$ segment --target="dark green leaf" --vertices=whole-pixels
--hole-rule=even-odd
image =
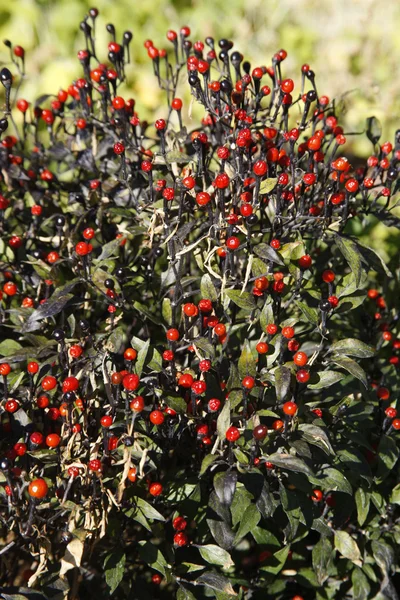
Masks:
[[[333,362],[347,371],[356,378],[360,380],[367,389],[368,386],[367,378],[365,372],[359,364],[353,360],[347,357],[341,357],[333,356],[331,360]]]
[[[139,541],[137,548],[141,558],[147,564],[152,568],[160,572],[161,574],[166,575],[167,562],[164,557],[162,553],[155,545],[148,541]]]
[[[346,237],[335,234],[335,241],[336,245],[345,258],[351,269],[354,274],[357,288],[359,287],[361,281],[362,271],[362,266],[361,255],[358,248],[356,243],[352,240]]]
[[[370,597],[370,586],[368,580],[366,576],[361,569],[362,568],[355,567],[352,573],[353,595],[354,600],[364,600]]]
[[[284,265],[282,258],[269,244],[261,243],[254,247],[254,251],[256,255],[265,260],[273,262],[280,265]]]
[[[215,491],[219,500],[223,505],[230,506],[232,503],[233,498],[235,493],[237,481],[237,473],[234,471],[224,471],[216,474],[213,481]]]
[[[239,528],[235,536],[234,545],[238,544],[240,540],[244,537],[256,527],[260,521],[261,515],[259,510],[255,504],[250,504],[245,510],[241,519]]]
[[[213,572],[207,572],[199,576],[197,580],[197,584],[205,586],[215,590],[223,592],[228,595],[233,596],[237,595],[228,579],[217,573]]]
[[[370,493],[364,490],[361,487],[356,490],[355,496],[355,500],[357,509],[357,519],[360,526],[363,526],[367,518],[369,510],[370,502]]]
[[[140,377],[142,373],[145,362],[147,355],[150,343],[150,340],[147,340],[143,347],[142,347],[138,353],[137,359],[135,364],[135,368],[136,374]]]
[[[316,383],[308,384],[309,389],[320,389],[328,387],[335,384],[344,378],[343,374],[336,371],[328,370],[326,371],[318,372],[317,377],[318,375],[318,380]]]
[[[227,551],[220,547],[212,544],[201,546],[197,546],[198,549],[202,557],[206,562],[217,565],[221,566],[226,569],[234,565],[234,564],[230,555]]]
[[[249,375],[255,377],[257,367],[256,362],[257,358],[256,354],[252,352],[248,340],[246,340],[243,345],[241,354],[239,360],[238,364],[239,372],[239,376],[242,378]]]
[[[382,127],[379,119],[373,116],[366,119],[366,135],[373,145],[377,144],[382,134]]]
[[[290,390],[291,378],[291,373],[290,369],[284,366],[281,366],[274,370],[275,382],[275,386],[276,396],[279,403],[283,403],[287,398],[289,394]]]
[[[254,297],[251,293],[247,292],[241,292],[240,290],[227,289],[225,292],[227,297],[238,306],[243,309],[250,311],[255,308],[255,304]]]
[[[313,475],[311,468],[301,459],[297,457],[290,454],[280,453],[275,453],[271,455],[264,457],[266,461],[268,461],[278,467],[292,471],[303,473],[307,475]]]
[[[106,582],[110,589],[110,595],[112,595],[115,591],[121,582],[124,576],[124,572],[126,560],[125,554],[122,548],[117,548],[119,549],[113,551],[112,554],[108,555],[106,559],[104,564],[105,576]]]
[[[225,403],[217,420],[217,429],[218,435],[221,440],[225,440],[226,432],[230,425],[231,421],[230,408],[230,403],[228,399]]]
[[[295,303],[304,315],[307,320],[314,325],[318,325],[320,319],[319,316],[319,312],[317,309],[310,307],[306,304],[304,302],[296,301]]]
[[[375,478],[378,484],[383,482],[382,481],[387,477],[394,467],[398,459],[400,451],[395,440],[391,436],[383,435],[380,439],[379,445],[377,450],[378,462],[377,474]]]
[[[319,585],[321,585],[325,582],[329,575],[329,570],[331,563],[332,559],[333,549],[330,541],[327,537],[321,536],[320,540],[314,547],[312,551],[312,560],[313,568],[317,578]]]
[[[200,286],[201,294],[202,298],[210,300],[214,302],[218,300],[218,293],[216,288],[212,281],[212,280],[209,274],[206,274],[202,277]]]
[[[310,424],[299,424],[299,430],[303,438],[309,443],[317,446],[323,450],[327,454],[334,454],[334,451],[332,447],[327,434],[325,430],[320,427]]]
[[[144,514],[147,519],[159,520],[160,521],[166,521],[162,514],[158,511],[150,504],[143,499],[138,497],[136,501],[136,505],[138,509]]]
[[[369,358],[375,355],[376,351],[375,348],[357,339],[351,338],[346,338],[333,343],[330,348],[329,352],[336,352],[339,354],[343,354],[347,356],[353,356],[361,358]]]
[[[7,357],[19,352],[19,351],[23,350],[22,346],[16,341],[12,339],[5,339],[7,340],[3,340],[0,344],[0,356],[2,356]]]
[[[345,531],[335,531],[334,540],[335,547],[343,557],[348,559],[357,564],[360,564],[361,554],[359,548],[355,540]]]

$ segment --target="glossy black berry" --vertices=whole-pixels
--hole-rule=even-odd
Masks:
[[[129,44],[131,41],[133,37],[133,35],[131,31],[125,31],[123,35],[123,40],[125,44]]]
[[[226,79],[225,79],[220,82],[221,89],[224,93],[229,94],[232,90],[232,85],[230,81]]]
[[[62,215],[60,215],[56,217],[55,222],[57,227],[63,227],[65,225],[65,221],[66,221],[64,216]]]
[[[1,459],[0,464],[0,470],[4,471],[8,471],[10,465],[9,460],[9,459],[5,457]]]
[[[125,272],[123,267],[117,267],[117,268],[114,273],[118,280],[119,279],[123,279],[125,275]]]
[[[59,342],[64,340],[65,338],[65,332],[61,329],[55,329],[52,335],[53,339]]]
[[[244,61],[243,64],[243,69],[246,74],[249,74],[251,70],[251,66],[250,62],[246,61]]]
[[[71,391],[69,391],[64,394],[64,398],[66,402],[70,402],[71,403],[75,401],[76,397],[75,393]]]
[[[161,257],[162,255],[163,257],[164,252],[162,248],[156,248],[154,253],[157,258]]]
[[[258,220],[258,218],[256,214],[253,214],[248,217],[247,218],[247,222],[249,225],[253,225],[257,224]]]
[[[228,49],[229,47],[229,40],[225,39],[220,39],[222,40],[219,40],[218,44],[221,49]]]
[[[114,289],[115,285],[115,284],[114,280],[110,279],[106,279],[104,283],[106,288],[111,290]]]
[[[200,81],[197,75],[193,74],[191,74],[188,78],[189,85],[193,87],[199,85]]]
[[[234,66],[240,65],[243,59],[243,57],[240,52],[236,51],[231,54],[231,61]]]
[[[5,118],[1,119],[0,120],[0,133],[2,133],[6,131],[8,127],[8,120]]]
[[[88,321],[86,319],[82,319],[79,321],[79,325],[82,331],[88,331],[90,328]]]
[[[206,37],[205,41],[208,46],[212,48],[214,48],[214,39],[211,37]]]
[[[311,90],[307,92],[307,101],[312,102],[316,100],[317,96],[315,91],[313,90]]]
[[[12,75],[9,69],[5,67],[1,69],[0,74],[0,79],[3,85],[6,87],[10,86],[12,82]]]
[[[322,300],[319,305],[321,311],[322,311],[326,312],[330,310],[331,306],[330,302],[327,300]]]
[[[129,436],[126,436],[123,441],[124,445],[128,447],[131,447],[133,445],[134,441],[133,437]]]
[[[106,25],[106,28],[107,32],[114,36],[115,34],[115,28],[113,24],[110,23]]]

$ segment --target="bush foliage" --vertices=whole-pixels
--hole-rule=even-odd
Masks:
[[[314,71],[304,64],[297,82],[284,78],[285,50],[275,53],[269,66],[252,67],[228,39],[190,42],[190,28],[168,32],[168,52],[145,43],[156,81],[166,97],[167,112],[150,125],[135,112],[135,101],[118,95],[130,56],[131,33],[125,32],[120,43],[109,23],[108,66],[98,62],[94,38],[96,10],[81,23],[85,47],[78,54],[83,73],[65,90],[40,97],[31,105],[18,95],[18,83],[24,69],[24,49],[10,44],[13,74],[4,66],[0,74],[5,92],[5,115],[1,122],[0,262],[2,282],[0,322],[1,428],[0,455],[0,581],[6,598],[147,598],[288,599],[397,598],[400,484],[398,463],[400,422],[396,410],[400,340],[398,330],[399,265],[396,258],[389,264],[349,231],[353,222],[365,229],[372,219],[398,229],[400,220],[392,213],[397,200],[400,136],[381,144],[379,122],[371,116],[366,128],[372,154],[366,162],[346,156],[346,135],[338,120],[335,101],[318,94]],[[189,85],[193,100],[205,109],[202,122],[190,130],[182,124],[179,84]],[[18,111],[24,123],[14,127]]]

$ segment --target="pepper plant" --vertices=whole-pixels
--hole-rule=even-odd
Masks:
[[[229,40],[190,41],[190,27],[167,31],[165,50],[145,41],[156,82],[165,93],[165,109],[156,108],[154,123],[142,121],[133,100],[119,95],[133,35],[127,30],[120,38],[110,23],[108,53],[95,45],[96,8],[82,20],[83,48],[77,53],[82,72],[69,87],[27,102],[18,91],[24,72],[24,49],[8,41],[0,76],[4,89],[1,147],[0,212],[0,399],[0,583],[6,599],[29,598],[33,591],[47,599],[128,598],[325,600],[351,598],[398,598],[399,482],[400,420],[397,409],[400,338],[398,321],[399,265],[394,258],[389,265],[354,234],[376,221],[400,228],[394,210],[399,192],[400,131],[392,142],[380,142],[380,123],[372,116],[365,125],[372,152],[366,162],[350,154],[337,103],[321,93],[311,66],[304,64],[296,81],[284,76],[286,50],[276,52],[267,66],[251,66]],[[192,103],[205,110],[200,123],[192,124]]]

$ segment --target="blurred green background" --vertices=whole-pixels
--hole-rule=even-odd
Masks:
[[[9,39],[25,48],[27,55],[27,75],[22,85],[19,96],[31,101],[41,94],[58,92],[59,87],[67,87],[82,71],[75,53],[85,45],[78,25],[91,6],[96,6],[100,12],[96,27],[97,50],[101,59],[106,60],[109,35],[105,29],[105,23],[114,22],[119,39],[126,28],[133,32],[133,65],[128,68],[128,85],[121,92],[135,98],[140,116],[148,118],[163,103],[142,41],[151,38],[156,47],[170,49],[172,45],[165,39],[168,28],[178,29],[183,25],[190,25],[192,32],[192,41],[208,36],[233,38],[236,47],[255,65],[270,64],[273,53],[284,47],[289,56],[284,65],[284,75],[300,81],[300,67],[305,61],[314,69],[319,93],[334,98],[345,97],[343,119],[346,133],[363,131],[367,117],[374,115],[381,121],[383,128],[382,141],[393,138],[394,131],[400,126],[400,35],[400,0],[252,0],[156,0],[137,2],[130,0],[101,0],[90,2],[82,0],[4,0],[0,4],[0,39]],[[372,149],[370,143],[362,136],[351,136],[351,152],[368,156]],[[9,63],[8,49],[4,45],[0,50],[0,63]],[[374,242],[380,239],[379,228],[374,233]]]

